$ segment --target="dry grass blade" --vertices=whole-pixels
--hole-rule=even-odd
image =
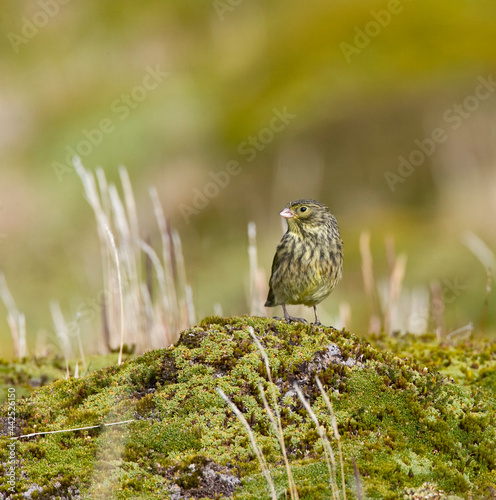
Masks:
[[[284,440],[284,436],[277,398],[275,391],[275,387],[272,381],[269,359],[265,350],[255,333],[253,328],[249,326],[249,331],[261,354],[264,361],[269,382],[269,391],[271,395],[273,408],[276,414],[275,417],[265,396],[262,385],[259,383],[259,389],[262,400],[281,448],[287,474],[290,493],[292,499],[298,499],[299,497],[290,466]]]
[[[156,189],[153,186],[149,191],[153,206],[156,219],[160,234],[162,246],[162,263],[164,271],[165,284],[165,288],[167,292],[167,300],[169,309],[166,313],[166,318],[168,322],[168,329],[176,334],[180,331],[190,326],[196,322],[192,290],[187,281],[185,264],[182,249],[181,240],[177,231],[171,229],[167,223]]]
[[[388,297],[385,311],[384,326],[386,333],[390,335],[395,329],[395,321],[398,315],[398,300],[400,296],[403,281],[405,274],[407,259],[407,257],[404,253],[395,258],[389,281],[388,293]]]
[[[85,169],[80,159],[76,157],[73,161],[75,169],[79,176],[83,185],[85,197],[93,210],[96,219],[102,259],[102,269],[104,289],[111,292],[117,288],[119,293],[119,310],[117,314],[120,319],[118,327],[120,350],[122,352],[123,340],[123,330],[124,326],[123,315],[124,310],[123,303],[122,277],[120,273],[119,258],[113,235],[110,229],[110,215],[112,207],[110,188],[107,183],[103,169],[97,169],[96,176],[98,183],[98,187],[93,174]],[[113,301],[114,293],[109,293],[105,296],[107,301],[102,307],[106,314],[104,321],[109,334],[109,347],[112,342],[112,336],[115,331],[114,327],[113,314],[115,309]],[[121,353],[118,360],[122,361]],[[113,284],[117,281],[117,287]],[[110,265],[113,260],[114,266]],[[116,276],[116,269],[119,270]],[[116,204],[114,200],[114,209]]]
[[[331,415],[331,420],[334,436],[337,441],[338,447],[339,456],[341,472],[342,482],[342,488],[343,496],[344,500],[346,500],[345,478],[344,471],[344,463],[342,450],[340,436],[337,425],[337,421],[334,412],[332,404],[319,378],[316,375],[315,379],[320,392],[329,411]]]
[[[358,468],[355,460],[353,459],[352,459],[354,470],[355,481],[357,492],[357,500],[362,500],[362,492],[360,478]]]
[[[485,269],[489,268],[494,269],[496,266],[496,257],[494,253],[484,241],[474,233],[470,231],[468,231],[463,235],[462,240],[465,245],[477,258],[481,263]]]
[[[84,373],[87,373],[87,367],[85,355],[84,350],[79,323],[79,320],[81,316],[80,313],[77,313],[76,318],[75,326],[76,326],[75,330],[78,344],[79,352],[83,366]],[[78,368],[78,364],[76,364],[76,368]]]
[[[487,270],[487,276],[484,302],[480,326],[481,334],[484,334],[489,304],[489,296],[491,292],[492,284],[492,268],[488,267]]]
[[[193,302],[193,295],[191,286],[187,283],[186,272],[181,240],[177,231],[172,229],[170,232],[172,243],[172,248],[174,260],[174,269],[178,288],[180,292],[179,297],[179,308],[181,315],[179,329],[182,330],[191,326],[196,323],[195,312]]]
[[[119,296],[120,304],[120,345],[118,363],[119,365],[122,364],[122,360],[124,340],[124,302],[122,284],[122,280],[120,264],[118,252],[115,243],[113,235],[109,227],[105,223],[105,228],[110,244],[111,248],[113,252],[114,261],[116,268],[117,275]]]
[[[486,282],[484,302],[481,316],[480,329],[481,333],[484,333],[489,301],[489,296],[492,286],[492,270],[496,268],[496,255],[484,241],[473,232],[467,231],[463,236],[462,241],[467,247],[479,260],[486,270],[486,274],[487,278]]]
[[[60,305],[57,301],[50,301],[50,308],[53,321],[55,328],[55,332],[61,346],[65,361],[66,365],[66,378],[69,378],[70,374],[69,367],[69,361],[72,357],[72,351],[69,338],[67,325],[64,318],[61,310]]]
[[[373,270],[373,261],[370,246],[370,233],[365,231],[361,233],[359,243],[362,262],[362,271],[365,293],[367,297],[369,308],[370,320],[369,333],[379,333],[381,329],[381,320],[379,312],[376,287]]]
[[[349,331],[351,325],[352,311],[350,303],[345,301],[339,302],[339,323],[340,327],[344,328]]]
[[[42,431],[18,436],[10,437],[11,440],[17,440],[25,438],[29,438],[40,435],[59,434],[57,433],[73,432],[83,430],[87,430],[91,429],[104,427],[108,427],[130,423],[135,421],[135,419],[131,419],[123,421],[108,423],[102,423],[95,425],[75,428],[54,430],[55,431]]]
[[[246,429],[253,449],[261,466],[263,476],[264,476],[269,486],[271,497],[273,500],[277,500],[277,497],[273,480],[269,470],[264,456],[257,443],[252,430],[241,412],[234,403],[232,403],[225,393],[219,388],[215,389],[222,398],[223,398],[230,408]]]
[[[188,320],[188,326],[193,326],[196,322],[196,317],[193,299],[193,292],[192,288],[188,283],[185,288],[185,293],[187,310]]]
[[[248,237],[249,243],[248,247],[249,263],[249,285],[250,307],[250,315],[255,316],[265,316],[264,299],[267,293],[266,277],[264,271],[258,267],[258,254],[256,238],[256,224],[253,222],[248,222]]]
[[[191,289],[186,281],[186,272],[179,234],[168,227],[157,192],[154,188],[149,190],[160,233],[162,248],[157,254],[151,245],[140,240],[136,204],[129,176],[125,168],[120,166],[119,171],[123,194],[122,199],[116,186],[108,183],[102,169],[97,169],[96,176],[85,170],[79,159],[74,159],[74,165],[83,185],[86,198],[95,214],[102,258],[102,271],[105,294],[102,306],[104,331],[108,349],[119,344],[119,362],[122,361],[124,341],[138,352],[169,345],[176,339],[179,332],[195,322],[195,314]],[[151,294],[154,277],[150,272],[153,264],[160,291],[156,298]],[[142,271],[142,251],[146,256],[147,271]]]
[[[437,280],[432,282],[430,286],[431,296],[431,307],[432,315],[434,322],[436,336],[439,342],[440,342],[445,338],[446,332],[444,317],[443,312],[444,308],[440,307],[441,304],[443,304],[441,284]]]
[[[182,245],[181,240],[177,231],[173,229],[169,231],[172,242],[172,248],[175,264],[175,270],[177,278],[177,284],[180,291],[182,292],[186,289],[187,283],[185,267],[184,259],[182,249]]]
[[[122,165],[119,169],[119,173],[124,194],[124,200],[126,208],[126,215],[129,222],[130,239],[131,243],[137,245],[139,240],[139,228],[137,214],[136,204],[128,172]]]
[[[154,267],[161,295],[164,311],[168,311],[170,307],[168,300],[166,288],[165,275],[163,267],[159,258],[156,253],[150,245],[144,241],[140,239],[140,246],[141,250],[145,252],[150,260]]]
[[[285,464],[289,488],[291,499],[299,500],[297,489],[287,455],[284,439],[284,434],[279,413],[277,410],[277,418],[274,414],[265,396],[262,384],[259,382],[259,392],[266,411],[268,415],[273,429],[275,433],[282,451],[283,459]],[[277,408],[277,402],[273,393],[273,391],[271,391],[274,407]]]
[[[154,267],[159,287],[163,317],[165,317],[167,313],[171,309],[168,298],[166,286],[164,270],[161,261],[152,247],[142,240],[140,240],[140,249],[145,252]],[[157,316],[154,312],[152,302],[146,284],[143,284],[142,289],[142,295],[144,299],[144,305],[147,312],[148,321],[152,328],[158,328],[159,332],[161,326],[164,333],[167,345],[171,345],[172,341],[165,321],[160,321],[161,325],[157,325]]]
[[[333,500],[339,499],[339,491],[336,478],[336,465],[333,451],[324,429],[320,424],[316,416],[297,383],[295,383],[294,388],[300,400],[310,416],[316,427],[318,433],[323,445],[325,458],[329,473],[329,479],[332,492],[332,496]]]
[[[26,337],[25,315],[19,312],[9,289],[4,275],[0,272],[0,296],[7,310],[7,319],[11,333],[14,349],[14,354],[19,360],[28,356]]]
[[[165,285],[167,293],[169,308],[166,312],[169,324],[169,331],[178,332],[180,327],[180,319],[178,313],[179,309],[179,302],[177,294],[176,287],[174,280],[175,273],[173,261],[173,246],[171,240],[170,231],[166,221],[156,188],[150,187],[149,191],[152,202],[157,223],[160,234],[162,246],[162,259],[164,271]]]
[[[260,342],[258,338],[255,334],[253,327],[250,326],[248,329],[250,334],[261,354],[265,365],[268,378],[270,383],[272,384],[272,380],[270,366],[268,357],[265,350]]]
[[[446,340],[453,345],[463,341],[468,340],[471,336],[473,332],[473,325],[471,321],[468,324],[455,330],[451,332],[446,336]]]

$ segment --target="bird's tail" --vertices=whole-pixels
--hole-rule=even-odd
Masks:
[[[270,287],[267,299],[264,305],[266,307],[272,307],[276,306],[275,301],[275,297],[273,292],[272,287]]]

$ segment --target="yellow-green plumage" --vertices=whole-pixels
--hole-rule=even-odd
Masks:
[[[336,219],[329,211],[327,207],[315,200],[298,200],[288,204],[280,214],[287,219],[288,229],[278,246],[273,260],[269,293],[265,306],[270,307],[282,305],[286,321],[295,321],[286,311],[285,304],[302,304],[314,308],[316,324],[319,323],[316,306],[331,293],[337,283],[341,279],[343,258],[342,251],[342,244]]]

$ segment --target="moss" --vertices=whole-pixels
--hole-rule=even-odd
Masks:
[[[295,394],[293,384],[298,383],[338,453],[330,414],[314,381],[315,374],[323,382],[335,412],[343,450],[347,492],[352,499],[356,487],[352,459],[356,462],[366,498],[401,498],[405,489],[420,489],[425,482],[464,498],[481,498],[496,482],[495,427],[496,403],[494,391],[473,381],[490,381],[496,351],[489,344],[475,350],[474,357],[455,347],[447,354],[436,350],[432,337],[412,339],[410,353],[405,339],[375,339],[376,348],[346,331],[251,317],[225,318],[209,317],[193,328],[185,331],[174,348],[152,351],[118,366],[102,369],[82,379],[60,380],[40,389],[27,399],[18,401],[17,414],[23,432],[65,429],[135,419],[132,423],[44,436],[17,442],[23,475],[18,482],[19,493],[35,484],[60,496],[75,485],[91,497],[126,498],[166,498],[177,488],[185,494],[231,495],[236,487],[235,498],[266,498],[267,487],[245,429],[216,391],[222,389],[246,417],[273,473],[278,492],[288,487],[278,441],[262,402],[258,387],[262,385],[272,406],[275,397],[280,410],[286,448],[301,498],[328,498],[332,496],[322,443],[312,420]],[[269,383],[266,367],[249,333],[251,325],[267,353],[274,384]],[[7,439],[0,438],[1,462],[5,463]],[[455,365],[458,374],[454,384],[443,369],[452,370]],[[468,377],[462,366],[462,355],[474,376]],[[233,479],[238,475],[244,480],[240,488]],[[428,353],[439,363],[439,372]]]
[[[162,459],[173,456],[174,457],[180,452],[189,452],[197,450],[201,448],[200,437],[196,431],[184,426],[180,420],[167,422],[157,421],[140,420],[129,425],[129,430],[133,438],[127,440],[124,451],[124,458],[128,461],[144,464],[157,458]]]
[[[201,474],[201,468],[206,465],[209,461],[206,457],[195,455],[179,462],[174,466],[174,471],[178,476],[176,483],[184,489],[188,490],[193,488],[197,488],[200,486]]]
[[[392,337],[383,335],[372,339],[374,346],[382,350],[386,349],[400,356],[405,356],[430,369],[434,369],[461,385],[473,387],[482,387],[496,395],[496,342],[478,338],[473,338],[458,344],[440,343],[434,334],[419,335],[407,335]]]
[[[136,412],[141,416],[145,416],[149,414],[155,407],[155,403],[153,399],[153,394],[151,393],[152,394],[148,394],[139,400],[136,404]]]
[[[0,394],[6,393],[7,389],[15,386],[17,399],[27,396],[37,389],[55,381],[66,377],[67,371],[65,360],[58,358],[42,358],[25,359],[14,363],[5,361],[0,359]],[[86,373],[83,373],[83,366],[81,362],[78,363],[78,370],[81,375],[85,376],[106,366],[117,363],[118,354],[102,356],[92,356],[87,359],[87,368]],[[76,361],[69,363],[69,374],[74,375],[76,368]]]

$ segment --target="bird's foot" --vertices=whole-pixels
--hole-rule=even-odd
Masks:
[[[308,324],[308,322],[303,318],[294,317],[290,316],[286,309],[286,307],[283,303],[282,305],[284,316],[284,317],[287,323],[300,322],[306,324]]]
[[[285,318],[286,322],[289,323],[293,323],[298,322],[306,324],[308,324],[308,322],[307,320],[303,318],[295,317],[291,316],[288,314]]]
[[[317,312],[317,309],[315,305],[314,304],[313,308],[315,316],[315,322],[311,324],[314,326],[317,327],[325,326],[320,322]]]

